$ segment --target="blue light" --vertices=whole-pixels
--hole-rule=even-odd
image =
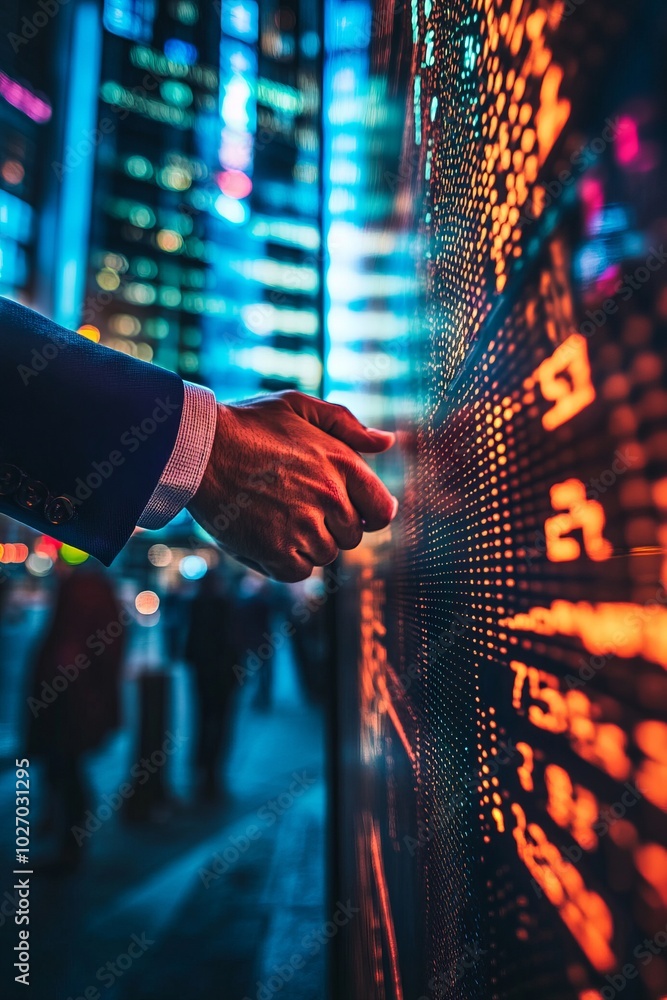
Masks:
[[[30,239],[32,229],[33,211],[28,203],[5,191],[0,190],[0,231],[3,237],[22,243],[27,243]]]
[[[249,216],[249,211],[244,203],[223,194],[219,195],[214,204],[215,209],[220,216],[229,222],[235,225],[241,225],[246,222]]]
[[[198,55],[198,51],[195,46],[182,40],[172,38],[164,42],[164,51],[166,58],[175,63],[182,65],[192,65],[197,62]]]
[[[203,557],[196,555],[188,555],[181,560],[179,566],[179,570],[182,576],[188,580],[198,580],[204,577],[208,570],[208,565],[206,561]]]
[[[320,49],[320,37],[315,31],[308,31],[303,36],[301,40],[301,49],[304,56],[310,59],[314,59],[319,55]]]
[[[258,6],[255,0],[227,0],[223,2],[222,13],[222,29],[223,33],[247,42],[254,43],[258,38]]]
[[[373,37],[370,6],[365,0],[350,0],[342,5],[332,4],[328,5],[328,24],[325,36],[327,40],[327,48],[334,51],[355,49],[360,50],[365,50],[368,44],[369,39]]]
[[[91,213],[95,156],[87,155],[79,158],[73,167],[64,172],[59,194],[58,225],[53,251],[54,259],[59,262],[54,299],[53,319],[65,327],[76,328],[80,321],[80,309],[84,298]],[[92,0],[78,4],[75,13],[67,107],[65,115],[64,148],[75,149],[82,136],[91,134],[95,127],[97,112],[97,93],[102,43],[102,34],[97,3]],[[140,7],[145,13],[150,4],[134,4],[135,11]],[[122,5],[110,5],[117,8]]]
[[[24,251],[18,247],[16,243],[10,242],[5,243],[0,240],[0,288],[14,290],[23,286],[27,277],[27,259]]]
[[[104,9],[104,25],[107,30],[122,37],[128,38],[138,42],[151,42],[155,15],[155,0],[105,0]]]

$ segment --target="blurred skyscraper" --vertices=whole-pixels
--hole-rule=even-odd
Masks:
[[[53,20],[44,10],[30,11],[41,16],[28,18],[23,3],[3,3],[0,9],[0,294],[32,301],[37,293],[35,277],[37,270],[41,223],[39,212],[43,203],[46,178],[44,168],[53,132],[53,107],[60,95],[51,57],[55,33]]]
[[[321,389],[320,124],[321,15],[319,6],[295,0],[280,5],[270,0],[224,0],[212,3],[173,0],[38,0],[33,7],[13,2],[3,5],[0,59],[0,293],[16,297],[109,346],[174,369],[188,379],[206,381],[224,398],[236,398],[263,389],[295,386],[315,393]]]
[[[253,301],[242,309],[242,343],[232,352],[238,378],[245,381],[249,370],[259,373],[262,389],[294,387],[313,393],[321,392],[322,372],[321,317],[322,262],[320,213],[321,207],[321,72],[322,22],[320,5],[301,0],[278,3],[273,0],[261,0],[258,51],[257,120],[252,208],[249,230],[253,245],[248,259],[235,265],[256,284]]]

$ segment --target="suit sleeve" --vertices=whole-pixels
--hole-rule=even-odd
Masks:
[[[0,298],[0,511],[32,527],[88,552],[108,566],[129,538],[154,491],[169,460],[179,432],[184,396],[183,382],[176,374],[95,344],[13,301]]]

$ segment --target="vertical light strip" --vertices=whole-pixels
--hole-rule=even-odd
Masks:
[[[97,144],[96,133],[101,46],[101,29],[99,13],[95,2],[83,2],[75,12],[71,50],[71,74],[64,117],[65,123],[63,162],[56,243],[53,254],[57,262],[54,319],[63,326],[74,328],[78,325],[84,295],[92,202],[92,190]]]

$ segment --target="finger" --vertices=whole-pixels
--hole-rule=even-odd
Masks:
[[[306,579],[311,576],[315,563],[301,551],[297,551],[292,555],[278,561],[267,563],[267,568],[274,579],[280,582],[291,583],[299,582]]]
[[[321,538],[306,551],[301,550],[299,554],[312,562],[313,566],[323,567],[329,565],[334,562],[338,555],[339,551],[339,547],[327,531],[327,539]]]
[[[345,407],[299,393],[290,391],[284,395],[294,412],[313,425],[348,445],[356,451],[368,453],[377,453],[385,451],[395,443],[395,435],[391,432],[366,427]]]
[[[347,497],[333,509],[328,512],[325,518],[326,527],[339,548],[343,550],[351,550],[356,548],[362,540],[364,528],[361,518]]]
[[[389,491],[380,480],[362,460],[358,459],[354,466],[348,470],[346,479],[348,494],[351,501],[364,523],[364,530],[369,531],[379,530],[387,526],[395,517],[398,509],[398,501]]]

